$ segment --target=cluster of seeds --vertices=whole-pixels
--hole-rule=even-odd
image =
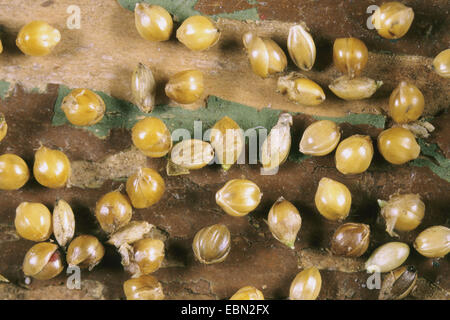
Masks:
[[[126,181],[126,196],[119,189],[106,194],[96,203],[95,214],[100,227],[109,237],[108,244],[115,246],[122,258],[122,266],[133,276],[123,286],[127,299],[164,299],[162,285],[151,274],[160,268],[165,256],[164,242],[151,236],[152,225],[144,221],[132,221],[133,207],[137,209],[148,208],[160,201],[165,191],[165,182],[159,173],[149,168],[141,168]],[[64,265],[60,250],[65,250],[67,265],[92,269],[102,260],[105,250],[101,242],[92,235],[80,235],[75,238],[75,219],[70,204],[59,199],[52,214],[44,204],[23,202],[17,207],[15,222],[17,233],[23,238],[38,242],[26,254],[23,265],[24,274],[42,280],[50,279],[62,272]],[[168,157],[167,175],[183,174],[205,167],[216,155],[225,171],[235,164],[246,146],[240,126],[232,119],[224,116],[213,127],[209,143],[195,139],[185,140],[173,146],[170,132],[162,120],[147,116],[132,127],[132,140],[137,149],[150,158]],[[323,156],[335,151],[336,169],[344,175],[361,174],[369,168],[374,154],[372,139],[368,136],[354,135],[341,141],[341,130],[335,122],[324,120],[314,122],[304,132],[299,145],[300,153],[313,156]],[[387,161],[397,166],[419,157],[420,148],[413,133],[401,125],[418,120],[423,113],[425,101],[421,91],[414,84],[402,81],[389,98],[389,115],[398,125],[381,132],[378,137],[378,150]],[[348,101],[370,98],[383,83],[360,75],[369,61],[368,48],[359,38],[336,38],[333,48],[333,65],[343,74],[328,86],[339,97]],[[390,272],[383,284],[379,299],[401,299],[410,293],[416,283],[417,271],[413,266],[401,267],[409,255],[409,245],[399,242],[389,242],[376,249],[364,264],[368,272]],[[418,227],[425,215],[425,205],[417,194],[395,194],[387,201],[379,201],[387,232],[395,238],[396,231],[411,231]],[[253,72],[263,78],[285,71],[288,57],[275,41],[247,31],[242,38]],[[216,192],[216,204],[232,217],[243,217],[257,208],[263,195],[256,183],[245,179],[232,179]],[[106,107],[101,97],[89,89],[79,88],[71,91],[64,99],[61,107],[70,123],[76,126],[91,126],[102,120]],[[226,259],[231,249],[231,234],[226,225],[216,224],[200,229],[193,238],[192,248],[196,259],[203,264],[220,263]],[[315,199],[316,210],[327,220],[342,221],[350,214],[352,195],[343,183],[324,177],[318,183]],[[42,146],[36,151],[33,173],[38,183],[49,188],[67,187],[71,172],[70,162],[63,152]],[[291,128],[293,121],[291,114],[282,113],[261,147],[261,164],[267,172],[276,169],[286,161],[291,148]],[[293,249],[302,224],[301,214],[293,204],[281,196],[268,211],[267,225],[276,240]],[[172,16],[161,6],[138,3],[135,8],[135,22],[138,33],[148,41],[167,41],[173,32]],[[373,23],[381,37],[396,40],[406,34],[414,18],[413,10],[397,2],[382,4],[373,15]],[[22,28],[15,43],[27,55],[40,56],[49,54],[61,39],[60,32],[43,21],[33,21]],[[220,32],[212,20],[203,16],[192,16],[185,20],[176,32],[177,39],[188,48],[195,51],[207,50],[219,41]],[[365,253],[370,244],[370,227],[364,224],[348,222],[339,226],[331,239],[331,252],[336,255],[359,257]],[[326,99],[321,87],[301,73],[294,72],[279,78],[277,89],[291,100],[303,105],[318,105]],[[204,95],[203,73],[198,70],[184,70],[172,76],[165,86],[166,96],[181,104],[192,104]],[[306,25],[298,23],[289,30],[287,45],[289,55],[296,66],[306,72],[312,69],[316,58],[316,45]],[[156,83],[151,69],[140,62],[131,76],[131,91],[134,102],[143,112],[150,112],[155,108]],[[414,247],[424,257],[443,258],[450,250],[450,228],[435,225],[425,230],[415,239]],[[26,163],[17,155],[5,154],[0,157],[0,190],[18,190],[29,180],[30,173]],[[316,299],[320,293],[322,281],[319,269],[312,267],[299,272],[291,283],[289,299]],[[450,48],[439,54],[433,62],[433,69],[442,77],[449,78],[450,53]],[[265,299],[256,287],[246,286],[237,291],[230,299]],[[7,126],[4,116],[0,113],[0,141],[7,134]],[[61,249],[53,242],[46,242],[53,234]]]

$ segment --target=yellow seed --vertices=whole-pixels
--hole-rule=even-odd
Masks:
[[[134,145],[147,156],[154,158],[163,157],[169,152],[172,147],[172,141],[171,134],[164,122],[156,117],[146,117],[135,124],[132,129],[132,140]]]
[[[3,45],[1,39],[0,40],[0,55],[3,51]]]
[[[405,231],[410,231],[415,229],[421,222],[425,213],[425,205],[421,200],[419,194],[407,194],[399,195],[390,195],[389,201],[377,200],[381,208],[381,214],[386,222],[386,231],[392,236],[399,236],[392,230]]]
[[[420,147],[417,143],[415,138],[413,134],[407,129],[399,127],[395,127],[383,131],[379,134],[378,139],[378,149],[384,158],[390,163],[399,165],[415,159],[419,156],[420,152]]]
[[[368,50],[365,44],[360,40],[356,38],[350,37],[352,38],[339,38],[335,40],[333,48],[333,61],[337,69],[343,73],[347,74],[351,78],[358,76],[362,71],[366,65],[368,60]]]
[[[73,211],[69,204],[65,201],[61,199],[57,201],[53,211],[53,232],[56,240],[61,247],[65,247],[67,243],[71,241],[74,235],[75,229],[75,220]]]
[[[365,77],[351,78],[346,75],[338,78],[333,81],[329,86],[330,90],[337,96],[342,99],[351,101],[354,100],[359,100],[366,99],[370,97],[383,85],[383,81],[376,81],[372,79]]]
[[[377,248],[371,255],[365,264],[365,268],[369,273],[378,272],[382,272],[382,273],[391,271],[399,267],[405,262],[409,255],[410,250],[408,245],[404,243],[400,242],[389,242]]]
[[[0,141],[2,141],[5,137],[7,133],[8,126],[3,113],[0,112]]]
[[[216,224],[205,228],[204,228],[197,232],[193,240],[192,248],[196,258],[202,263],[209,264],[219,263],[225,260],[230,251],[231,241],[231,236],[227,227],[222,224]]]
[[[13,154],[4,154],[0,156],[0,190],[15,190],[19,189],[26,184],[29,179],[30,175],[28,167],[24,160],[18,156]]]
[[[414,244],[414,248],[422,255],[429,258],[438,258],[445,257],[450,251],[450,229],[444,226],[434,226],[426,229],[419,234],[415,240]]]
[[[159,201],[163,195],[165,190],[165,184],[163,178],[154,170],[150,168],[140,168],[138,172],[129,177],[126,184],[126,190],[132,204],[136,208],[147,208],[153,205]]]
[[[150,68],[140,62],[132,74],[131,87],[131,91],[134,103],[138,106],[141,111],[147,113],[152,111],[154,107],[155,103],[156,87],[156,83],[152,72]]]
[[[23,271],[26,276],[30,276],[36,279],[41,280],[47,280],[51,279],[55,277],[63,271],[64,267],[60,253],[58,251],[58,246],[55,244],[47,242],[42,242],[35,245],[26,253],[23,264]]]
[[[352,257],[359,257],[365,253],[368,248],[370,241],[370,228],[368,225],[359,223],[345,223],[338,227],[338,228],[333,235],[331,242],[331,250],[333,254],[341,256]]]
[[[441,52],[434,58],[433,63],[432,65],[435,72],[442,77],[446,78],[450,78],[450,49],[446,49]]]
[[[152,239],[146,238],[138,241],[133,244],[133,249],[134,253],[133,260],[139,267],[140,274],[149,274],[154,272],[160,268],[165,257],[164,250],[164,243],[160,240],[156,239]]]
[[[321,215],[327,219],[332,221],[341,220],[345,219],[349,214],[352,200],[350,191],[345,185],[341,183],[325,177],[320,180],[315,196],[315,202],[317,209]]]
[[[289,300],[316,300],[320,292],[322,284],[321,276],[319,270],[315,267],[311,267],[306,269],[297,274],[297,275],[291,284],[290,289]]]
[[[50,188],[60,188],[65,186],[71,174],[71,168],[70,161],[64,153],[58,150],[53,150],[42,146],[35,152],[35,160],[33,170],[34,176],[39,183],[44,186]]]
[[[372,24],[377,30],[380,36],[389,39],[396,39],[400,38],[406,34],[410,27],[414,18],[414,13],[413,9],[406,6],[399,2],[388,2],[384,3],[378,8],[376,10],[372,16]]]
[[[245,216],[256,208],[259,204],[262,198],[262,194],[258,186],[251,181],[243,179],[234,179],[227,182],[216,194],[216,203],[228,214],[232,216],[239,217]]]
[[[96,217],[101,227],[104,231],[108,233],[112,233],[129,223],[131,219],[132,215],[132,208],[128,198],[116,190],[106,194],[97,202],[95,212]]]
[[[320,120],[313,123],[307,127],[302,136],[299,147],[299,151],[305,154],[316,156],[321,156],[326,155],[330,153],[335,149],[339,142],[341,136],[341,132],[339,126],[335,122],[328,120]]]
[[[406,123],[417,120],[421,116],[423,112],[425,103],[423,94],[421,92],[415,85],[402,81],[393,91],[390,96],[389,103],[389,113],[394,121],[401,124]]]
[[[106,109],[104,101],[99,95],[88,89],[74,89],[64,98],[61,107],[70,123],[77,126],[90,126],[95,124],[102,120]]]
[[[235,121],[229,117],[225,116],[217,122],[214,125],[211,130],[210,142],[215,151],[219,162],[224,170],[228,170],[238,159],[244,149],[244,140],[243,131]]]
[[[47,240],[51,235],[53,230],[52,227],[52,215],[46,206],[40,203],[23,202],[16,208],[15,225],[16,231],[22,238],[33,241],[39,242]]]
[[[265,79],[270,74],[281,72],[287,67],[287,59],[285,54],[278,44],[272,40],[267,38],[262,38],[250,32],[243,35],[243,41],[244,45],[247,50],[247,53],[253,72]]]
[[[278,167],[285,162],[289,154],[291,145],[291,140],[290,127],[293,123],[292,116],[287,113],[282,113],[279,117],[277,124],[272,128],[269,134],[263,144],[261,150],[261,162],[265,170],[272,170]]]
[[[155,277],[148,275],[142,275],[141,277],[135,278],[130,279],[124,282],[123,287],[124,292],[127,300],[164,300],[165,297],[163,291],[162,287],[159,281]]]
[[[201,140],[195,139],[188,139],[178,143],[173,148],[171,152],[171,161],[177,165],[190,170],[193,169],[199,169],[204,167],[214,159],[214,150],[210,144]]]
[[[358,174],[367,170],[372,160],[374,151],[371,138],[368,136],[358,135],[354,135],[342,141],[338,146],[336,150],[335,157],[336,166],[337,170],[344,174]]]
[[[168,97],[178,103],[183,104],[189,104],[194,102],[201,98],[204,92],[204,80],[203,73],[198,70],[186,70],[181,72],[180,72],[171,77],[165,87],[165,92]]]
[[[289,33],[287,42],[287,46],[289,54],[294,63],[301,69],[306,71],[311,70],[314,64],[316,57],[316,49],[314,41],[307,28],[306,25],[299,24],[291,27]]]
[[[256,288],[252,286],[245,286],[237,291],[230,299],[231,300],[264,300],[264,297],[262,292]]]
[[[283,94],[287,94],[288,98],[293,101],[300,104],[309,105],[317,105],[323,102],[326,98],[322,88],[318,84],[313,81],[306,78],[300,74],[294,72],[287,75],[279,78],[277,84],[277,91]]]
[[[301,227],[302,220],[299,212],[295,206],[290,202],[286,200],[281,196],[274,204],[271,208],[268,215],[267,223],[272,234],[276,239],[290,248],[294,250],[294,244],[298,233]]]
[[[43,56],[49,54],[53,49],[59,42],[61,38],[61,35],[59,31],[51,26],[47,23],[42,21],[33,21],[24,26],[19,32],[16,40],[16,44],[23,53],[28,55],[35,56]]]
[[[177,39],[187,47],[192,50],[196,51],[200,51],[205,50],[215,45],[218,41],[220,37],[220,32],[213,21],[207,17],[198,15],[196,16],[192,16],[186,19],[177,30],[176,35]]]
[[[154,41],[165,41],[169,39],[172,32],[173,27],[173,23],[172,18],[168,11],[162,7],[157,5],[150,5],[146,3],[142,2],[140,3],[136,3],[135,10],[135,22],[136,28],[141,37],[147,40]]]
[[[68,247],[66,256],[66,260],[69,266],[78,266],[81,268],[88,268],[90,272],[94,267],[100,263],[104,255],[105,250],[103,246],[96,237],[89,235],[80,235],[73,240]]]

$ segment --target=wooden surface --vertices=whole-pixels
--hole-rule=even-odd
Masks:
[[[158,43],[142,40],[134,27],[134,13],[121,7],[116,1],[99,1],[81,0],[76,3],[81,8],[81,29],[67,29],[66,22],[69,15],[65,9],[74,2],[69,0],[43,2],[31,0],[9,2],[3,0],[0,4],[5,46],[5,50],[0,61],[0,73],[5,80],[20,83],[29,88],[42,88],[48,83],[64,84],[70,87],[86,87],[102,91],[122,99],[130,100],[130,75],[138,62],[143,62],[153,69],[158,86],[157,103],[170,103],[163,92],[164,84],[171,75],[181,70],[195,68],[205,73],[205,95],[212,95],[258,108],[268,107],[317,115],[342,116],[349,112],[380,113],[386,110],[389,95],[401,80],[412,80],[424,93],[426,101],[425,115],[433,115],[449,106],[449,81],[443,81],[430,68],[432,58],[417,55],[413,52],[396,55],[380,51],[375,45],[368,47],[371,52],[364,75],[385,82],[372,99],[349,102],[338,99],[328,89],[327,85],[341,74],[332,65],[331,53],[334,37],[323,32],[332,30],[335,35],[335,25],[340,25],[339,17],[346,13],[338,11],[334,20],[326,22],[328,29],[318,28],[319,21],[311,21],[312,36],[316,39],[318,51],[316,64],[312,71],[304,73],[324,88],[327,98],[319,107],[308,107],[295,104],[276,92],[277,75],[264,80],[252,73],[241,40],[242,34],[251,29],[259,35],[274,38],[286,51],[286,39],[291,22],[276,21],[269,19],[255,22],[220,19],[217,23],[222,33],[221,39],[216,46],[206,52],[193,52],[186,48],[173,37],[170,41]],[[51,55],[44,57],[26,57],[14,45],[15,35],[24,24],[36,18],[46,21],[60,30],[62,34],[62,40]],[[353,32],[345,31],[338,36],[349,36]],[[291,62],[288,71],[297,69]],[[201,102],[187,108],[194,108],[205,103]],[[359,16],[365,22],[364,15]],[[210,11],[210,6],[204,6]]]

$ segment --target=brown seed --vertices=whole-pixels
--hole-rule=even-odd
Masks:
[[[222,224],[216,224],[202,229],[196,233],[192,245],[195,256],[201,263],[208,264],[219,263],[225,260],[230,251],[231,241],[231,236],[227,227]]]
[[[390,272],[383,281],[380,291],[378,299],[381,300],[399,300],[404,298],[409,295],[414,288],[418,277],[417,269],[411,265],[399,267],[395,270]]]
[[[358,257],[364,254],[368,248],[370,241],[370,228],[368,225],[359,223],[346,223],[338,227],[333,236],[331,242],[331,250],[335,255],[351,257]]]

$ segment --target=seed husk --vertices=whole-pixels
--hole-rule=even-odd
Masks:
[[[286,76],[280,77],[277,83],[277,91],[283,94],[287,94],[288,98],[296,103],[313,106],[322,103],[326,98],[322,88],[318,84],[299,73],[293,72]]]
[[[141,239],[150,232],[154,225],[151,224],[145,221],[132,221],[114,233],[110,237],[107,243],[113,245],[118,248],[124,244],[131,244]]]
[[[287,43],[287,46],[289,54],[294,63],[301,69],[306,71],[311,70],[314,64],[316,57],[316,47],[313,39],[306,25],[303,23],[290,27]]]
[[[295,249],[294,244],[298,233],[301,227],[302,221],[300,214],[296,207],[290,202],[286,200],[281,196],[273,205],[270,210],[267,219],[267,223],[271,232],[275,239],[276,239],[290,248]]]
[[[234,120],[227,116],[226,116],[221,119],[213,126],[210,138],[211,144],[214,149],[220,164],[225,171],[229,169],[238,159],[244,149],[245,142],[242,129],[239,126]]]
[[[132,75],[131,86],[132,95],[134,103],[138,106],[141,111],[147,113],[152,111],[155,105],[156,83],[152,72],[150,68],[143,64],[139,63],[134,71]]]
[[[211,144],[201,140],[195,139],[188,139],[178,143],[173,148],[171,152],[171,161],[175,164],[190,170],[195,169],[199,169],[204,167],[214,159],[214,151]]]
[[[418,275],[416,268],[411,265],[399,267],[395,270],[390,272],[383,281],[380,291],[378,299],[381,300],[400,300],[408,296],[415,287]]]
[[[425,205],[421,200],[419,194],[402,194],[404,195],[395,194],[390,196],[389,201],[377,200],[381,208],[381,214],[386,222],[386,230],[390,236],[398,237],[398,234],[393,230],[404,231],[410,231],[415,229],[421,222],[425,213]]]
[[[75,220],[74,215],[72,209],[69,204],[65,201],[61,199],[57,201],[53,211],[53,232],[58,243],[61,247],[65,247],[67,243],[71,241],[74,235],[75,229]]]
[[[262,146],[261,155],[261,160],[264,170],[270,171],[278,167],[285,162],[289,154],[290,149],[291,145],[291,139],[290,128],[293,122],[291,114],[286,113],[282,113],[279,117],[277,124],[272,128],[269,134],[264,142]]]
[[[335,122],[328,120],[320,120],[313,123],[306,128],[302,136],[299,147],[299,151],[305,154],[315,156],[322,156],[326,155],[330,153],[335,149],[338,144],[341,137],[341,131],[339,126]]]
[[[330,90],[337,96],[345,100],[359,100],[366,99],[370,97],[382,86],[383,82],[374,80],[366,77],[351,78],[346,75],[338,78],[333,81],[329,86]]]
[[[409,246],[407,244],[400,242],[389,242],[377,248],[372,254],[366,262],[365,266],[366,270],[370,273],[375,272],[382,272],[382,273],[391,271],[395,269],[404,263],[408,257],[410,252]]]

